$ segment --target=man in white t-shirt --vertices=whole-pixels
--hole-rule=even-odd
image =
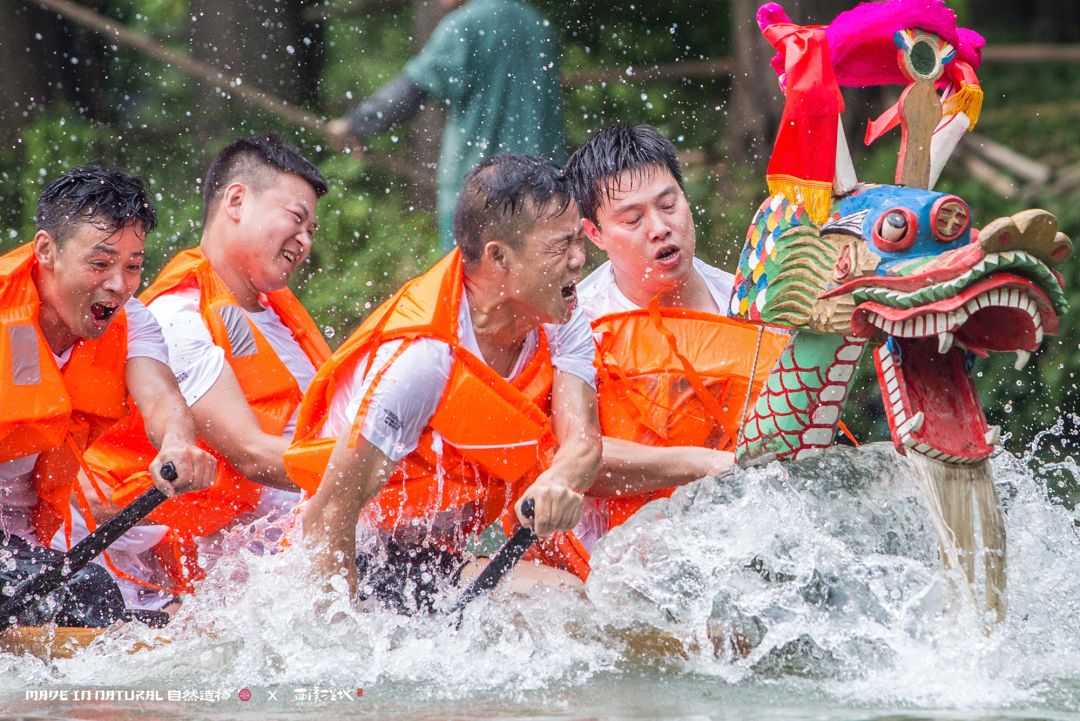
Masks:
[[[723,317],[733,286],[733,276],[696,258],[696,232],[674,146],[651,126],[616,126],[596,132],[570,158],[567,167],[583,217],[584,233],[609,259],[579,284],[580,304],[590,320],[598,347],[600,416],[604,440],[602,468],[588,494],[583,519],[574,534],[589,551],[597,539],[647,502],[699,477],[720,474],[731,467],[740,413],[749,395],[747,377],[762,375],[742,362],[749,358],[753,367],[759,330]],[[770,369],[772,357],[760,361],[759,372]],[[768,350],[784,344],[769,337]]]
[[[146,234],[156,226],[156,213],[141,179],[94,165],[71,169],[46,187],[38,201],[35,240],[0,257],[0,398],[4,398],[0,410],[0,595],[12,592],[17,584],[55,564],[62,554],[47,547],[54,533],[72,532],[73,518],[71,504],[83,451],[96,436],[126,413],[129,393],[143,412],[152,442],[148,463],[153,481],[167,496],[207,487],[213,479],[215,460],[195,445],[195,424],[167,366],[167,354],[157,322],[132,295],[140,282]],[[124,604],[116,587],[101,567],[92,564],[74,577],[66,586],[22,615],[18,622],[33,625],[53,620],[61,625],[107,626],[124,616]],[[178,478],[170,483],[160,478],[160,468],[167,463],[174,465]],[[113,545],[123,547],[126,536]]]
[[[282,513],[298,503],[301,494],[285,473],[282,456],[292,438],[299,401],[318,367],[331,353],[319,329],[286,285],[291,276],[309,256],[316,227],[316,202],[328,190],[322,174],[296,150],[269,135],[238,140],[226,147],[211,164],[204,184],[204,230],[199,247],[183,251],[171,260],[141,297],[160,324],[169,350],[169,362],[181,390],[197,421],[201,442],[220,460],[216,484],[206,491],[165,506],[153,517],[173,530],[173,548],[158,550],[169,559],[185,558],[183,566],[170,566],[175,583],[186,589],[219,557],[224,534],[237,523]],[[138,423],[136,418],[100,440],[90,454],[92,466],[114,482],[126,477],[141,443],[127,425]]]
[[[504,153],[482,163],[468,175],[455,212],[456,250],[384,303],[320,370],[300,409],[302,422],[288,460],[293,478],[316,495],[305,505],[304,532],[316,556],[317,573],[325,580],[344,573],[350,587],[405,613],[431,608],[442,591],[478,572],[482,562],[470,561],[464,545],[511,509],[540,535],[574,527],[580,514],[581,494],[592,480],[600,455],[590,331],[577,306],[575,286],[585,259],[579,217],[564,174],[548,160]],[[351,562],[356,548],[356,522],[360,512],[378,530],[368,546],[361,544],[360,574]],[[575,584],[573,577],[546,569],[520,568],[520,586],[539,581]],[[533,518],[521,516],[521,502],[531,498],[536,505]]]

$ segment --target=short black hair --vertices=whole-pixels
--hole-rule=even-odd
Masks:
[[[570,156],[565,170],[572,183],[574,196],[583,217],[598,225],[597,211],[604,199],[610,197],[612,191],[618,189],[618,177],[629,170],[633,179],[657,167],[668,170],[681,189],[686,190],[674,145],[650,125],[629,126],[618,124],[596,132]]]
[[[313,188],[318,198],[324,196],[328,189],[326,181],[320,171],[297,150],[285,143],[275,135],[268,134],[236,140],[224,148],[210,165],[205,178],[203,190],[204,202],[203,225],[207,223],[212,211],[220,199],[225,187],[238,179],[257,190],[263,190],[270,182],[270,176],[263,171],[270,169],[299,176]]]
[[[474,263],[480,260],[485,243],[497,238],[518,249],[522,239],[541,216],[557,217],[565,212],[573,198],[569,180],[562,170],[551,161],[540,157],[513,153],[502,153],[485,160],[472,169],[466,177],[455,207],[453,227],[455,240],[466,263]]]
[[[141,178],[121,171],[107,168],[97,163],[72,168],[48,184],[39,197],[36,214],[36,229],[46,231],[61,248],[68,230],[76,224],[87,223],[111,234],[129,226],[138,225],[144,236],[157,226],[157,214],[144,182]]]

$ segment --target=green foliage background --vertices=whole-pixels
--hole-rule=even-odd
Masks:
[[[156,195],[161,223],[151,241],[145,281],[149,281],[170,255],[199,241],[201,208],[198,180],[215,152],[236,136],[270,129],[281,133],[317,163],[331,182],[331,192],[320,202],[317,247],[295,286],[335,346],[381,299],[437,258],[433,213],[417,207],[408,180],[324,148],[317,136],[288,126],[268,114],[223,102],[219,107],[196,102],[193,81],[181,71],[120,47],[108,58],[105,90],[112,117],[90,121],[73,108],[56,104],[41,110],[0,155],[0,251],[32,238],[34,203],[44,183],[69,167],[97,159],[143,175]],[[729,164],[724,135],[728,114],[741,111],[729,105],[730,80],[726,77],[690,82],[639,82],[627,73],[628,82],[599,83],[566,92],[567,140],[577,146],[592,129],[617,121],[654,123],[683,150],[700,150],[686,174],[697,223],[700,255],[721,267],[733,268],[748,223],[765,191],[761,168]],[[729,3],[713,0],[600,4],[545,0],[537,3],[563,35],[563,73],[609,68],[630,69],[677,61],[722,58],[734,52]],[[1063,319],[1062,334],[1049,340],[1024,372],[1012,370],[1010,357],[979,362],[978,381],[988,416],[1007,430],[1013,450],[1022,450],[1038,432],[1064,417],[1065,428],[1044,440],[1040,451],[1053,457],[1074,452],[1080,418],[1080,260],[1066,267],[1065,277],[1076,311]],[[979,72],[987,95],[979,132],[1056,168],[1080,162],[1080,102],[1072,100],[1080,89],[1080,64],[992,65]],[[322,114],[335,116],[394,76],[412,52],[410,14],[370,13],[327,22],[323,36],[325,61],[318,90]],[[1001,198],[954,163],[937,188],[962,195],[972,206],[977,224],[1030,207],[1045,207],[1058,215],[1065,233],[1080,239],[1080,201],[1073,195]],[[110,17],[179,48],[189,9],[188,0],[110,0],[99,4]],[[886,438],[876,380],[865,361],[849,413],[849,423],[861,439]],[[887,182],[894,173],[896,139],[855,159],[862,179]],[[993,42],[1032,41],[1016,23],[981,26],[973,3],[953,2],[963,22],[974,25]],[[374,140],[369,154],[402,153],[409,130],[403,127]],[[864,119],[884,109],[848,107]]]

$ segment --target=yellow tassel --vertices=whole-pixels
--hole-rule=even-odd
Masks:
[[[782,193],[789,200],[803,206],[812,221],[818,225],[824,224],[828,219],[832,203],[832,184],[824,182],[801,179],[786,175],[767,176],[767,182],[770,193],[774,195]]]
[[[976,85],[962,84],[960,90],[946,99],[944,105],[944,113],[950,115],[962,112],[968,117],[970,123],[970,129],[974,129],[981,113],[984,94],[980,87]]]

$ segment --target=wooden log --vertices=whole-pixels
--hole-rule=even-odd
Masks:
[[[321,119],[264,91],[244,83],[240,77],[228,77],[209,64],[167,47],[149,36],[124,26],[69,0],[33,0],[36,4],[98,32],[114,42],[134,48],[168,65],[177,67],[198,81],[212,85],[274,115],[286,122],[313,132],[328,139]],[[367,155],[364,159],[415,182],[429,182],[428,174],[416,169],[412,164],[388,157]]]
[[[1006,198],[1011,198],[1018,194],[1019,190],[1012,180],[980,157],[969,152],[964,152],[961,156],[965,167],[972,177],[985,184],[996,193]]]
[[[657,64],[646,66],[632,66],[566,73],[562,77],[562,85],[566,88],[573,88],[604,83],[624,82],[633,84],[656,81],[671,81],[705,79],[730,75],[734,70],[736,62],[732,59],[714,59],[712,60],[697,60],[666,64]]]
[[[328,0],[322,4],[310,6],[304,9],[303,17],[306,22],[312,23],[321,22],[373,13],[394,12],[399,12],[410,7],[410,0],[352,0],[343,3],[333,4]]]
[[[1014,175],[1030,183],[1039,184],[1045,184],[1050,180],[1052,172],[1051,168],[1045,164],[1024,155],[1012,149],[985,136],[976,134],[968,134],[963,141],[967,149],[989,162],[994,164],[1008,171]]]
[[[1048,193],[1056,195],[1063,195],[1077,188],[1080,188],[1080,162],[1062,169],[1057,173],[1053,181],[1046,190]]]
[[[1009,44],[1005,45],[988,45],[982,52],[982,59],[984,63],[1013,63],[1080,62],[1080,44]]]
[[[717,58],[672,63],[656,64],[643,68],[634,68],[634,75],[627,75],[626,68],[614,68],[564,73],[562,81],[564,87],[573,88],[603,82],[666,80],[700,80],[730,75],[735,72],[737,65],[733,58]],[[983,51],[983,62],[1015,63],[1080,62],[1080,45],[1025,44],[987,46]]]
[[[0,633],[0,651],[16,655],[30,655],[44,660],[67,659],[72,658],[98,638],[110,630],[111,628],[61,627],[50,624],[43,626],[23,626],[10,628]],[[131,654],[152,649],[170,642],[160,636],[148,641],[136,641],[125,649],[126,653]]]
[[[9,628],[0,634],[0,650],[17,655],[27,654],[43,659],[64,659],[73,657],[78,651],[87,646],[108,629],[104,628],[87,628],[44,626],[37,627],[19,627]]]

